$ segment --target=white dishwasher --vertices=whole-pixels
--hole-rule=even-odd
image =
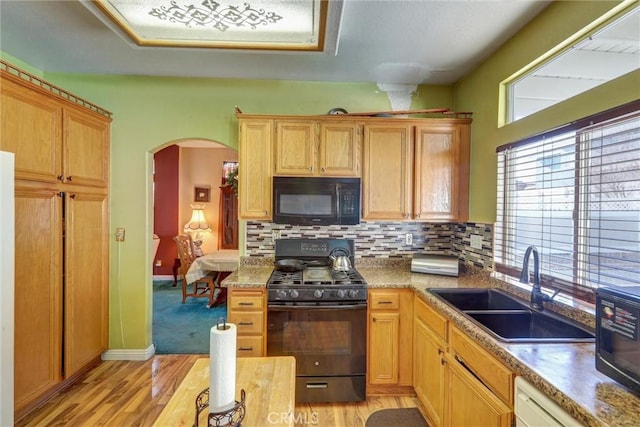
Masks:
[[[516,427],[578,427],[582,425],[568,414],[565,410],[536,388],[531,384],[521,377],[516,377],[515,382],[515,405]]]

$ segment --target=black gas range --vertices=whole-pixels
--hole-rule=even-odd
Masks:
[[[281,239],[276,241],[276,264],[281,260],[292,260],[286,266],[295,266],[298,262],[300,271],[274,271],[268,281],[267,340],[267,356],[294,356],[296,360],[296,402],[342,402],[363,401],[366,397],[367,283],[354,267],[354,242],[348,239]],[[331,256],[336,254],[347,258],[339,265],[346,271],[334,271]]]
[[[282,260],[295,260],[300,262],[303,268],[295,271],[274,269],[267,283],[268,297],[268,302],[305,303],[316,303],[367,302],[367,285],[365,280],[355,268],[354,245],[353,240],[347,239],[277,239],[275,247],[275,256],[276,262]],[[348,257],[352,267],[346,270],[335,271],[332,267],[333,261],[331,256],[343,255]]]

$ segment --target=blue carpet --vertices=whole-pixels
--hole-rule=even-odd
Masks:
[[[226,303],[209,309],[206,305],[208,298],[187,298],[184,304],[182,304],[181,281],[173,288],[173,281],[153,281],[153,315],[152,334],[157,354],[208,354],[210,330],[217,323],[218,319],[227,317]]]

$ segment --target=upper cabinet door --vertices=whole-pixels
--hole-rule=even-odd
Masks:
[[[273,122],[269,120],[241,119],[239,123],[239,171],[238,175],[239,183],[239,192],[238,196],[239,206],[239,219],[256,219],[267,220],[271,219],[272,199],[272,176]]]
[[[414,192],[414,218],[420,220],[448,220],[465,221],[468,216],[468,159],[469,155],[468,132],[468,125],[461,125],[455,124],[440,124],[421,126],[416,127]]]
[[[98,117],[90,113],[70,108],[65,108],[63,114],[63,138],[64,181],[77,184],[101,187],[107,186],[108,182],[109,146],[109,131],[110,119]]]
[[[311,121],[276,121],[276,128],[275,153],[275,175],[310,176],[316,174],[315,164],[317,139],[315,122]]]
[[[319,162],[318,173],[323,176],[356,177],[360,176],[361,134],[360,126],[356,123],[350,122],[339,122],[337,123],[321,122],[320,127]]]
[[[389,220],[400,220],[409,219],[411,211],[412,141],[412,126],[408,124],[402,125],[382,124],[372,125],[364,125],[363,174],[362,190],[363,194],[363,219],[368,220],[384,219]]]
[[[62,107],[60,103],[38,92],[22,86],[7,79],[0,79],[0,86],[0,150],[11,152],[15,154],[15,179],[21,179],[48,182],[57,182],[62,179],[62,144]]]

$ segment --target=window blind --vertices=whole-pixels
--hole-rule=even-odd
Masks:
[[[592,301],[594,289],[600,286],[640,286],[640,109],[635,104],[635,110],[623,109],[624,113],[615,117],[604,113],[599,120],[574,124],[498,149],[498,190],[494,256],[497,270],[519,278],[525,249],[532,244],[537,247],[541,257],[540,271],[543,286],[566,291],[579,298]]]

